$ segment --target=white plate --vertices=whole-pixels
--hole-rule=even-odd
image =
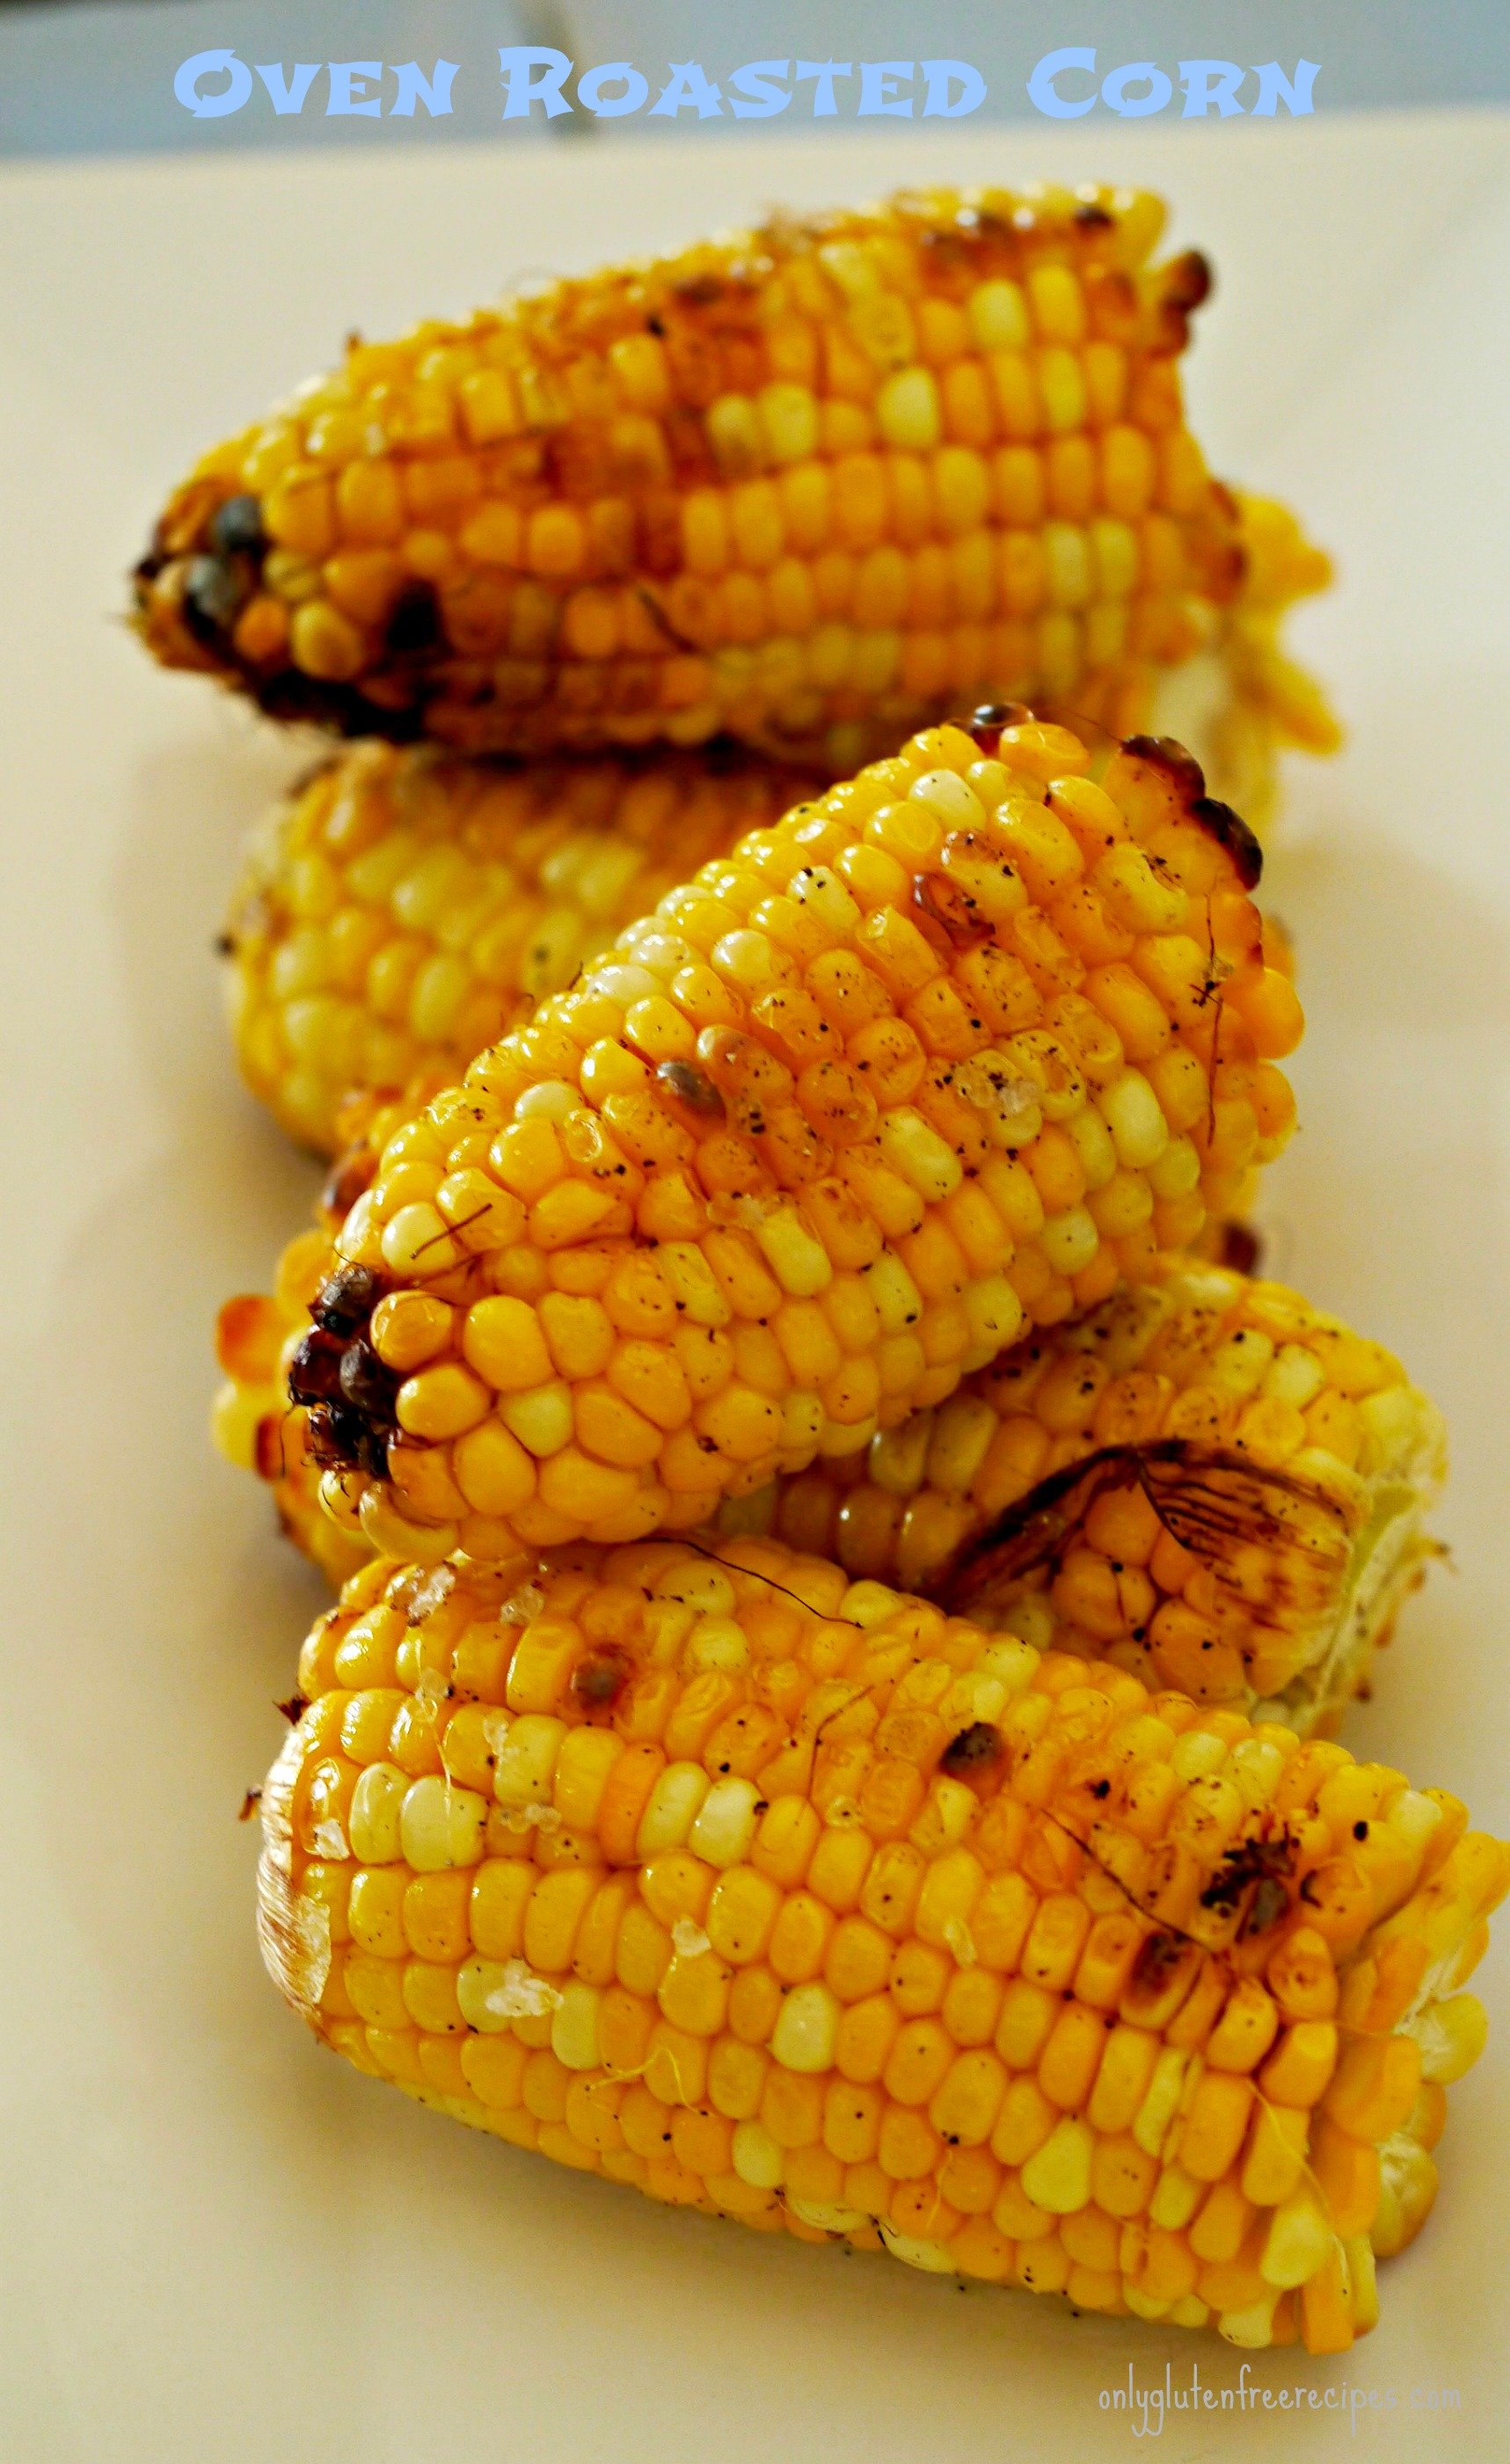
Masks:
[[[978,2457],[1127,2453],[1130,2423],[1098,2399],[1125,2376],[1236,2387],[1239,2358],[1220,2345],[750,2234],[675,2212],[449,2126],[319,2054],[263,1982],[251,1928],[254,1832],[233,1816],[270,1756],[317,1583],[270,1533],[265,1500],[208,1450],[210,1322],[222,1295],[261,1283],[315,1180],[234,1082],[209,948],[244,825],[306,753],[192,681],[153,672],[121,627],[122,573],[190,455],[331,356],[350,324],[376,335],[482,297],[526,265],[574,268],[736,220],[767,200],[861,197],[901,177],[1142,177],[1179,198],[1176,236],[1211,246],[1222,276],[1190,368],[1196,425],[1217,468],[1291,496],[1342,561],[1343,586],[1299,628],[1354,730],[1343,761],[1299,772],[1269,893],[1296,931],[1312,1029],[1296,1071],[1305,1127],[1265,1198],[1276,1268],[1399,1349],[1450,1413],[1457,1463],[1441,1525],[1457,1561],[1414,1605],[1353,1744],[1466,1795],[1482,1824],[1510,1824],[1505,1397],[1510,1394],[1510,819],[1505,810],[1509,122],[1489,114],[1165,132],[913,131],[891,139],[439,149],[14,168],[0,176],[0,564],[9,614],[0,680],[5,1215],[3,1859],[0,2452],[21,2464],[477,2459],[912,2457],[921,2446]],[[1373,2389],[1369,2453],[1479,2458],[1502,2452],[1510,2366],[1499,2299],[1510,2245],[1501,2143],[1510,2068],[1510,1943],[1502,1933],[1481,1975],[1499,2031],[1454,2102],[1436,2217],[1385,2281],[1381,2329],[1344,2362],[1260,2355],[1250,2379],[1335,2392],[1300,2432],[1306,2457],[1354,2452],[1336,2390]],[[1174,2417],[1168,2455],[1295,2453],[1294,2411]],[[1429,2415],[1411,2395],[1447,2387],[1461,2409]]]

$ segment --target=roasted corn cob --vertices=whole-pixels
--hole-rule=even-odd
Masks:
[[[677,882],[817,787],[798,773],[720,750],[558,761],[520,768],[369,743],[334,758],[271,815],[248,861],[225,935],[235,1041],[245,1079],[296,1138],[329,1155],[336,1149],[340,1104],[351,1091],[407,1087],[422,1071],[454,1079],[468,1064]]]
[[[875,1437],[864,1456],[823,1463],[721,1510],[720,1529],[766,1531],[863,1576],[902,1584],[994,1628],[1005,1622],[1033,1640],[1127,1668],[1146,1682],[1312,1733],[1328,1727],[1360,1686],[1430,1552],[1421,1521],[1445,1471],[1445,1425],[1392,1356],[1280,1286],[1173,1259],[1152,1282],[1122,1292],[1086,1319],[1033,1338],[971,1378],[945,1403]]]
[[[328,1462],[327,1507],[390,1554],[499,1556],[515,1547],[624,1540],[700,1524],[719,1502],[825,1454],[860,1453],[875,1431],[939,1400],[1022,1332],[1089,1309],[1239,1205],[1254,1165],[1280,1150],[1293,1123],[1293,1097],[1274,1061],[1298,1040],[1302,1016],[1288,977],[1263,959],[1255,843],[1180,748],[1140,738],[1114,752],[1098,785],[1079,739],[1011,711],[932,732],[706,868],[499,1046],[385,1147],[377,1179],[353,1208],[290,1384]]]
[[[1444,2089],[1481,2049],[1483,2010],[1462,1991],[1510,1877],[1510,1849],[1465,1829],[1462,1806],[1327,1745],[1148,1689],[1133,1676],[980,1629],[766,1541],[671,1543],[586,1552],[518,1590],[473,1565],[366,1569],[310,1636],[299,1667],[305,1708],[264,1791],[259,1917],[265,1959],[284,1992],[326,2042],[427,2102],[558,2160],[757,2227],[887,2249],[919,2267],[1064,2293],[1079,2306],[1218,2329],[1236,2345],[1345,2350],[1377,2317],[1373,2246],[1399,2248],[1431,2204]]]
[[[842,773],[986,692],[1055,703],[1124,734],[1151,725],[1156,679],[1215,641],[1243,583],[1242,519],[1184,425],[1177,362],[1211,276],[1196,253],[1151,265],[1165,209],[1144,193],[1093,189],[908,193],[878,209],[771,223],[672,257],[556,285],[454,325],[429,320],[400,343],[350,343],[343,366],[204,458],[166,507],[137,578],[138,628],[160,659],[218,673],[273,714],[404,738],[426,733],[471,753],[702,740],[722,730]]]

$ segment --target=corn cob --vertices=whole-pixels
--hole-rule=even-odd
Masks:
[[[435,2107],[571,2165],[759,2228],[886,2249],[920,2267],[1066,2294],[1079,2306],[1219,2330],[1236,2345],[1345,2350],[1377,2317],[1373,2246],[1399,2248],[1430,2206],[1444,2090],[1481,2048],[1483,2011],[1463,1991],[1510,1876],[1510,1849],[1466,1830],[1462,1805],[1324,1744],[978,1628],[772,1543],[747,1539],[709,1551],[672,1541],[593,1552],[527,1582],[468,1564],[363,1570],[303,1648],[304,1708],[264,1792],[259,1929],[270,1971],[325,2043]]]
[[[1171,1259],[1155,1281],[1119,1294],[1088,1318],[1031,1339],[967,1381],[950,1400],[873,1438],[864,1455],[824,1463],[720,1510],[719,1529],[759,1531],[842,1564],[851,1575],[899,1583],[982,1623],[1130,1670],[1148,1683],[1312,1733],[1327,1729],[1359,1688],[1431,1551],[1420,1527],[1445,1469],[1444,1423],[1392,1356],[1278,1285]]]
[[[622,926],[755,825],[775,821],[815,784],[799,774],[716,750],[646,759],[614,756],[518,769],[370,743],[335,758],[268,818],[237,890],[227,935],[231,1018],[246,1081],[299,1141],[332,1154],[341,1101],[351,1090],[399,1087],[437,1070],[442,1086],[611,941]]]
[[[985,692],[1055,703],[1125,734],[1149,726],[1156,679],[1212,642],[1242,582],[1241,517],[1184,425],[1177,363],[1211,275],[1196,253],[1151,264],[1165,209],[1144,193],[1093,189],[908,193],[876,209],[771,223],[672,257],[556,285],[457,324],[429,320],[399,343],[351,342],[343,365],[203,459],[164,510],[136,581],[139,631],[165,663],[213,671],[277,715],[404,738],[426,733],[473,754],[701,740],[724,730],[841,774]]]
[[[1011,711],[932,732],[708,868],[499,1046],[385,1147],[378,1178],[352,1210],[291,1385],[331,1466],[326,1507],[389,1554],[502,1556],[514,1547],[620,1541],[700,1524],[719,1501],[826,1454],[860,1452],[873,1433],[943,1397],[1020,1334],[1090,1308],[1240,1204],[1253,1170],[1288,1137],[1294,1100],[1273,1059],[1298,1040],[1302,1016],[1287,976],[1263,962],[1255,843],[1180,748],[1140,738],[1115,751],[1098,786],[1079,739]]]

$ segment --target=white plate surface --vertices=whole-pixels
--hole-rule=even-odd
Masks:
[[[908,179],[1118,176],[1175,196],[1177,237],[1211,248],[1222,277],[1189,370],[1195,423],[1216,468],[1290,496],[1341,560],[1342,587],[1300,627],[1353,733],[1339,763],[1297,770],[1268,893],[1297,933],[1311,1033],[1296,1067],[1304,1128],[1264,1199],[1275,1268],[1399,1350],[1450,1413],[1456,1468],[1440,1524],[1456,1560],[1413,1605],[1353,1745],[1462,1793],[1486,1826],[1510,1825],[1510,1502],[1505,1476],[1510,1320],[1510,819],[1506,804],[1510,121],[1472,115],[1180,131],[908,131],[893,140],[512,147],[13,168],[1,175],[0,781],[4,1422],[0,1850],[6,1943],[0,2010],[0,2453],[21,2464],[303,2464],[810,2458],[1131,2454],[1131,2421],[1100,2399],[1126,2379],[1236,2387],[1239,2358],[1219,2345],[758,2236],[675,2212],[446,2124],[317,2053],[264,1983],[251,1931],[254,1833],[233,1815],[270,1756],[317,1583],[269,1532],[264,1499],[208,1450],[210,1326],[221,1296],[259,1285],[315,1181],[235,1083],[209,948],[244,826],[307,753],[191,681],[153,672],[120,627],[121,579],[164,492],[194,452],[330,357],[349,325],[376,335],[484,297],[523,268],[577,268],[736,221],[771,199],[827,203]],[[1385,2280],[1381,2329],[1344,2362],[1259,2356],[1252,2381],[1333,2392],[1330,2410],[1175,2414],[1166,2456],[1499,2455],[1510,2380],[1501,2290],[1509,2258],[1510,1928],[1480,1972],[1498,2033],[1454,2103],[1435,2219]],[[1351,2436],[1338,2389],[1375,2398]]]

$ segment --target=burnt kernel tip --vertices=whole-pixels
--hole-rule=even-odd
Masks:
[[[1156,1990],[1166,1982],[1178,1965],[1184,1948],[1180,1936],[1160,1929],[1146,1936],[1134,1962],[1131,1983],[1146,1990]]]
[[[1129,756],[1167,776],[1190,820],[1227,850],[1244,889],[1256,889],[1262,872],[1262,851],[1253,830],[1230,805],[1207,795],[1205,775],[1198,761],[1177,738],[1138,735],[1127,738],[1123,750]]]
[[[1222,1225],[1220,1239],[1219,1265],[1244,1276],[1256,1275],[1261,1262],[1263,1245],[1260,1236],[1249,1223],[1232,1221]]]
[[[359,1335],[341,1350],[339,1366],[339,1385],[345,1401],[371,1421],[396,1426],[394,1408],[400,1378],[388,1369],[364,1336]]]
[[[1164,773],[1187,804],[1204,797],[1206,785],[1204,771],[1194,756],[1177,739],[1171,737],[1136,734],[1125,739],[1123,750],[1127,755]]]
[[[949,951],[966,950],[994,938],[994,928],[956,881],[944,872],[919,875],[914,881],[910,901],[928,938],[942,937]]]
[[[334,1400],[339,1391],[341,1346],[339,1337],[316,1326],[300,1338],[290,1364],[287,1382],[290,1399],[297,1405],[310,1406]]]
[[[999,1730],[989,1722],[974,1722],[956,1734],[945,1748],[940,1758],[940,1770],[952,1774],[987,1770],[998,1761],[1003,1750],[1003,1743]]]
[[[263,526],[261,501],[253,494],[244,493],[226,499],[211,517],[208,526],[210,546],[220,555],[259,555],[269,542]]]
[[[710,1076],[692,1064],[675,1059],[659,1063],[655,1073],[657,1080],[672,1097],[697,1114],[722,1119],[727,1111],[724,1097]]]
[[[417,579],[405,584],[390,612],[383,633],[384,649],[397,657],[420,657],[444,646],[445,635],[434,587]]]
[[[1200,251],[1193,249],[1171,260],[1164,270],[1161,291],[1163,300],[1184,311],[1190,311],[1203,304],[1211,296],[1215,287],[1215,275],[1211,262]]]
[[[593,1652],[576,1665],[569,1682],[569,1692],[586,1708],[602,1708],[615,1702],[622,1692],[631,1671],[625,1654],[614,1649]]]
[[[1233,861],[1243,888],[1250,891],[1257,887],[1261,877],[1263,861],[1261,847],[1252,829],[1233,808],[1220,801],[1201,796],[1191,807],[1191,817],[1227,850]]]
[[[317,1326],[335,1335],[351,1336],[365,1325],[377,1304],[387,1289],[387,1278],[377,1268],[345,1263],[325,1280],[310,1310]]]
[[[358,1147],[336,1162],[322,1189],[320,1201],[323,1209],[343,1219],[376,1177],[379,1158],[369,1147]]]
[[[240,556],[199,554],[189,557],[185,571],[179,610],[187,632],[204,647],[218,648],[229,633],[256,586],[256,572],[250,559]]]
[[[1003,732],[1010,728],[1033,722],[1035,715],[1029,706],[1015,701],[978,705],[962,723],[964,732],[970,735],[988,757],[995,755]]]

